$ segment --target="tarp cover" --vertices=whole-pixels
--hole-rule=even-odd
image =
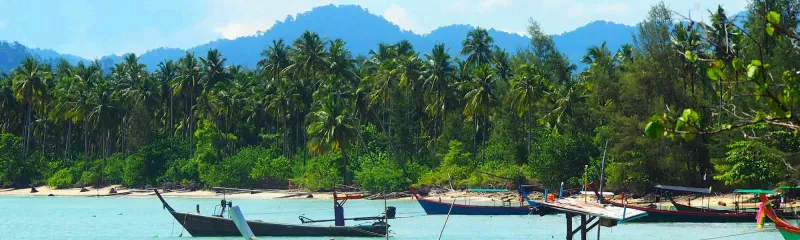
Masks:
[[[468,190],[469,192],[486,193],[493,193],[504,192],[508,192],[508,190],[506,189],[500,189],[482,188],[469,188]]]
[[[754,189],[737,189],[733,191],[735,192],[733,193],[741,193],[760,194],[776,194],[776,191],[772,190]]]
[[[656,185],[655,188],[663,189],[666,190],[679,191],[688,192],[701,193],[705,193],[707,194],[711,192],[709,188],[702,188],[686,187],[676,186],[660,185]]]

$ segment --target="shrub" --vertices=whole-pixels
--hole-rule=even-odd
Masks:
[[[51,177],[47,180],[47,185],[54,188],[58,189],[65,188],[69,188],[73,186],[73,177],[71,172],[69,168],[65,168],[58,171]]]
[[[23,173],[24,163],[21,155],[22,149],[22,138],[11,134],[0,134],[0,186],[7,187],[12,185],[16,182],[18,182]]]
[[[292,176],[292,165],[290,159],[283,156],[273,157],[269,155],[266,155],[259,158],[250,173],[250,179],[261,186],[274,187],[280,187],[287,186],[289,180]]]
[[[441,165],[431,173],[424,176],[420,179],[420,184],[447,185],[451,184],[455,187],[463,187],[467,185],[466,181],[474,171],[475,169],[470,153],[464,150],[461,142],[454,140],[449,142],[449,150],[443,157]]]
[[[378,153],[375,165],[368,163],[369,159],[367,156],[362,156],[360,162],[365,163],[361,165],[361,171],[356,171],[355,176],[356,182],[359,183],[363,190],[383,192],[396,191],[404,190],[411,184],[411,180],[405,176],[398,165],[388,162],[386,153],[380,152],[382,153]]]
[[[313,191],[322,190],[331,190],[338,183],[342,182],[338,165],[341,159],[339,152],[334,152],[318,156],[316,156],[308,159],[305,166],[301,167],[300,179],[299,177],[292,180],[303,187]]]

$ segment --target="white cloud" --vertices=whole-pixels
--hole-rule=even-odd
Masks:
[[[238,37],[252,35],[258,31],[264,29],[268,27],[260,24],[250,24],[247,22],[231,22],[224,26],[214,28],[214,31],[222,35],[223,38],[230,39],[234,39]]]
[[[626,3],[622,2],[613,2],[615,3],[601,4],[595,7],[595,9],[596,13],[601,14],[608,15],[612,15],[627,14],[630,9],[630,8]]]
[[[497,5],[508,6],[509,6],[510,2],[510,0],[481,0],[479,4],[479,5],[483,10],[487,10],[492,8]]]
[[[450,2],[446,10],[447,10],[451,12],[463,12],[467,11],[467,4],[463,1],[465,0],[457,0]]]
[[[386,9],[383,13],[383,17],[387,20],[397,25],[401,28],[405,30],[417,30],[416,25],[409,15],[406,9],[396,4],[391,4],[389,8]]]

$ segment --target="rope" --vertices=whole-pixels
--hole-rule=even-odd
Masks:
[[[179,237],[182,237],[183,231],[185,228],[186,223],[186,219],[188,215],[188,213],[186,214],[184,214],[184,220],[182,225],[182,229],[180,234]]]
[[[746,232],[738,234],[728,235],[715,237],[699,239],[702,240],[720,239],[723,238],[734,237],[739,236],[752,234],[762,232],[770,232],[777,231],[777,229],[772,229],[772,230],[754,231],[750,232]]]
[[[371,235],[381,237],[385,236],[384,235],[380,234],[374,232],[361,229],[357,227],[351,227],[347,229],[354,231]],[[388,235],[388,232],[387,233]]]
[[[172,237],[174,233],[174,224],[177,220],[176,221],[173,217],[173,221],[171,221],[172,223],[172,227],[170,237]]]

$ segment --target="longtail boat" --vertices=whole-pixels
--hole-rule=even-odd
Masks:
[[[767,216],[774,223],[776,228],[778,229],[782,236],[786,240],[800,240],[800,228],[797,227],[789,223],[778,216],[772,206],[765,194],[760,194],[759,197],[761,201],[763,214]],[[757,221],[761,220],[759,218],[762,216],[758,216]]]
[[[507,205],[503,206],[493,206],[471,205],[450,203],[432,200],[421,197],[412,186],[410,190],[414,198],[416,198],[421,206],[428,215],[448,214],[448,212],[452,215],[527,215],[536,213],[537,209],[535,206],[511,206]]]
[[[247,221],[247,225],[251,228],[255,236],[295,236],[334,237],[338,236],[355,237],[385,237],[389,226],[381,219],[388,218],[394,218],[394,213],[390,213],[389,208],[385,216],[360,218],[344,219],[342,206],[347,199],[357,199],[350,196],[338,197],[334,194],[334,211],[337,219],[316,221],[301,217],[301,221],[305,224],[315,222],[335,221],[335,226],[294,225],[296,224],[271,223],[256,220],[254,221]],[[178,222],[194,237],[209,237],[242,236],[232,219],[224,216],[226,207],[231,207],[231,203],[223,201],[219,215],[207,216],[191,213],[183,213],[175,211],[164,199],[157,190],[154,190],[163,205]],[[344,220],[375,220],[376,222],[369,224],[353,226],[344,226]]]
[[[722,212],[705,212],[695,211],[667,210],[647,207],[635,206],[624,203],[624,197],[619,203],[602,197],[595,191],[599,199],[603,199],[603,202],[611,205],[644,211],[649,214],[634,221],[637,222],[751,222],[754,216],[754,213]]]

